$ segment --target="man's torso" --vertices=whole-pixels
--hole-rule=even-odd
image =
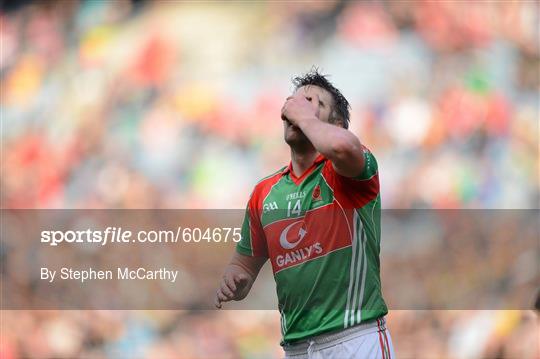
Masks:
[[[294,342],[319,334],[343,329],[378,318],[386,314],[387,309],[381,294],[379,274],[380,207],[378,175],[376,163],[370,152],[365,150],[366,167],[362,175],[355,179],[342,177],[335,172],[330,161],[319,156],[312,167],[300,178],[295,177],[290,168],[286,168],[260,182],[253,192],[248,209],[251,213],[249,231],[251,255],[267,256],[270,260],[276,283],[284,343]]]

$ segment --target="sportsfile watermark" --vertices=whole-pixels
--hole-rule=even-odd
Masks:
[[[538,210],[383,210],[380,217],[372,216],[372,212],[350,212],[323,207],[316,211],[294,211],[290,209],[261,208],[261,218],[246,216],[246,210],[1,210],[0,272],[2,277],[1,299],[3,309],[214,309],[214,298],[224,270],[235,252],[266,257],[267,261],[245,301],[224,303],[224,309],[273,309],[277,307],[276,280],[287,280],[293,288],[315,288],[332,284],[332,277],[341,275],[351,279],[351,292],[372,290],[379,280],[374,275],[379,272],[383,297],[388,309],[529,309],[540,281],[539,247],[540,229]],[[366,301],[364,310],[375,309]],[[312,269],[324,262],[318,273]],[[336,302],[336,310],[340,310],[341,304]],[[332,226],[339,222],[339,231]]]
[[[227,242],[231,241],[237,244],[241,239],[241,227],[208,227],[204,228],[194,227],[195,228],[178,226],[176,230],[142,230],[134,232],[120,227],[108,227],[103,230],[93,230],[89,228],[85,230],[69,230],[65,231],[53,230],[45,230],[41,232],[40,242],[52,246],[56,246],[63,243],[88,243],[104,245],[111,244],[150,243],[176,243],[183,242],[187,243],[191,242],[198,243],[202,242],[213,243]]]

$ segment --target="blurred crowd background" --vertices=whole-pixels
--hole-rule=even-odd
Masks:
[[[243,208],[255,181],[288,163],[288,148],[283,142],[279,111],[292,86],[289,79],[318,65],[351,102],[351,129],[375,154],[379,162],[383,208],[467,208],[492,209],[539,208],[539,4],[535,1],[355,1],[279,2],[75,1],[7,1],[3,2],[0,16],[1,202],[3,208]],[[272,358],[280,356],[278,312],[256,312],[2,311],[0,349],[1,358],[33,357]],[[388,317],[397,355],[402,358],[539,358],[539,333],[537,311],[522,311],[392,311]],[[397,261],[388,252],[387,261]]]

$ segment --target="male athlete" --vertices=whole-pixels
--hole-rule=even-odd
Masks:
[[[248,203],[240,241],[230,263],[226,268],[216,298],[215,306],[221,308],[223,302],[245,298],[264,263],[270,259],[276,283],[283,339],[282,344],[287,358],[393,358],[393,351],[390,336],[385,326],[386,306],[381,293],[379,261],[380,241],[380,202],[377,163],[371,152],[348,130],[349,118],[349,104],[342,94],[316,69],[305,75],[294,79],[295,90],[293,95],[287,98],[281,112],[284,128],[284,138],[291,150],[291,161],[289,165],[259,182],[254,189]]]

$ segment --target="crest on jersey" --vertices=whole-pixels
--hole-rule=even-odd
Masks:
[[[314,189],[312,193],[312,200],[314,201],[318,201],[322,200],[321,191],[320,185],[317,185]]]

